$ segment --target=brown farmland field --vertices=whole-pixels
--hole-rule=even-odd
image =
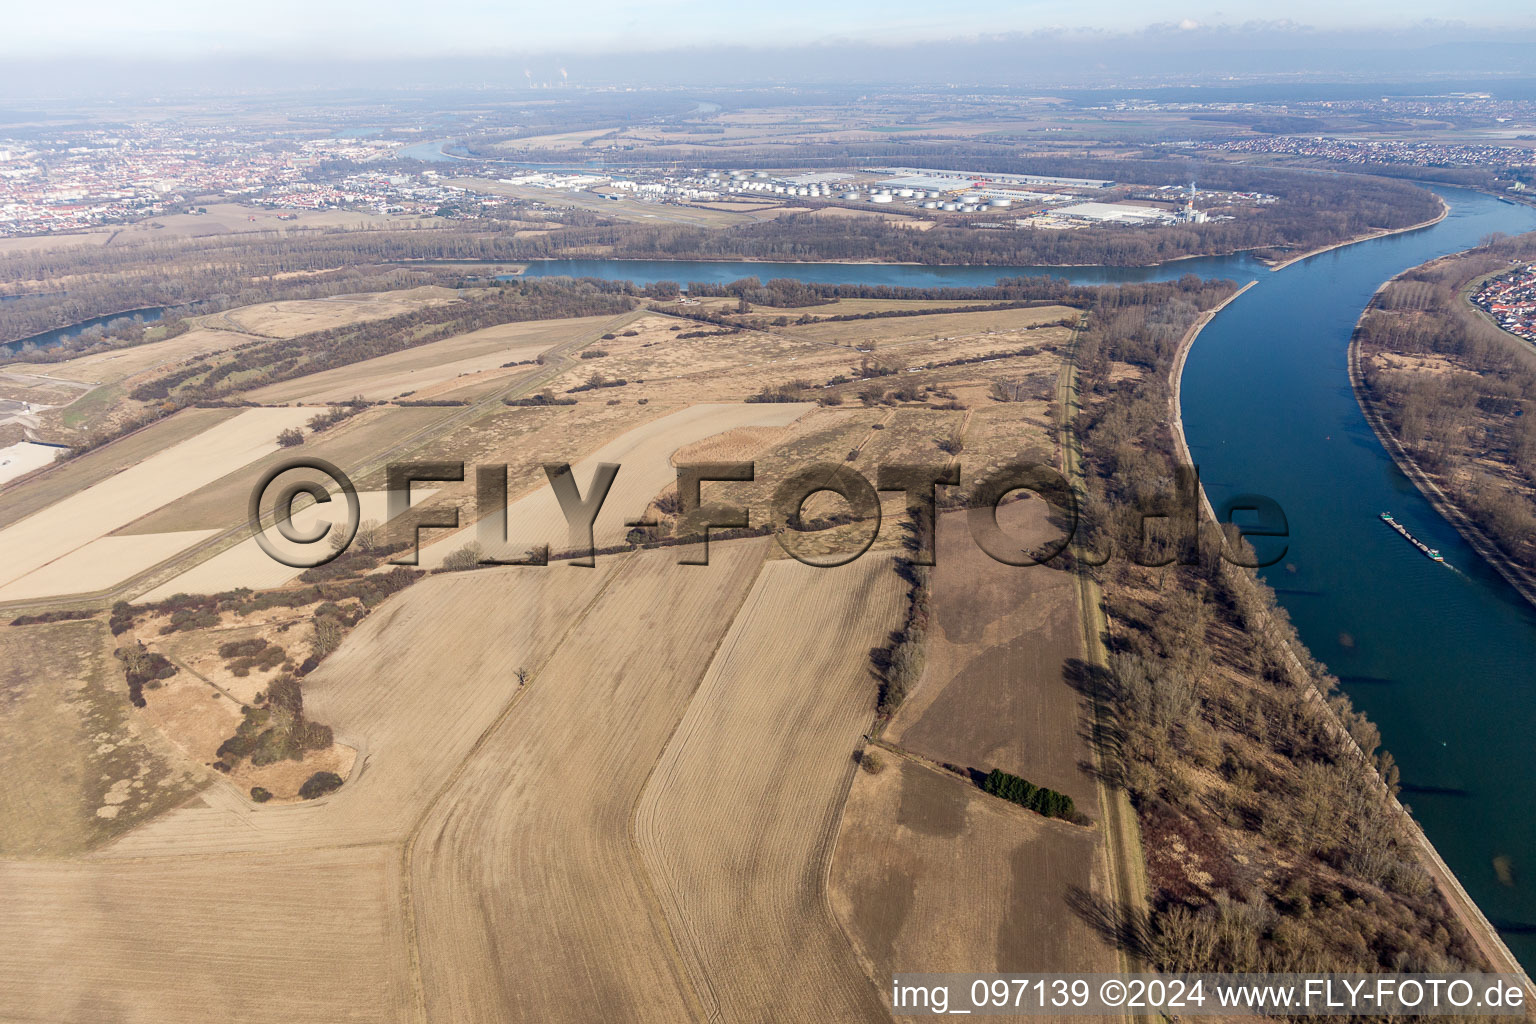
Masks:
[[[996,767],[1071,796],[1081,810],[1092,813],[1097,801],[1096,780],[1084,769],[1093,756],[1085,738],[1089,712],[1085,699],[1071,683],[1083,652],[1074,581],[1069,573],[1045,566],[1015,567],[996,562],[977,547],[968,529],[966,512],[941,515],[936,562],[930,582],[936,628],[930,632],[924,676],[884,733],[884,738],[930,760],[986,770]],[[1045,520],[1047,502],[1036,498],[1002,506],[998,523],[1030,545],[1059,534]]]
[[[93,619],[0,629],[0,731],[24,737],[0,750],[14,781],[0,793],[0,1018],[190,1023],[204,1020],[887,1024],[893,970],[1115,970],[1092,916],[1110,887],[1101,824],[1051,821],[995,798],[935,762],[1008,770],[1071,795],[1090,818],[1099,816],[1082,698],[1071,684],[1083,644],[1072,577],[1055,569],[1003,567],[975,548],[963,513],[942,516],[922,675],[895,717],[876,716],[883,649],[908,613],[909,582],[897,569],[902,495],[886,492],[880,543],[849,565],[825,570],[790,560],[769,536],[712,542],[708,567],[678,564],[699,550],[658,547],[597,556],[595,568],[556,564],[438,572],[449,554],[477,540],[474,466],[508,465],[508,558],[572,545],[542,464],[569,461],[584,495],[600,462],[622,467],[595,526],[598,546],[621,544],[642,516],[671,531],[679,461],[755,460],[756,481],[705,483],[705,500],[747,505],[754,527],[768,522],[773,489],[810,461],[851,467],[874,479],[881,463],[962,464],[967,485],[984,465],[1053,455],[1046,381],[1064,328],[1029,329],[1069,313],[1058,307],[766,328],[680,340],[715,328],[656,313],[504,325],[260,389],[253,409],[190,410],[5,490],[0,522],[0,598],[84,593],[130,577],[141,601],[245,587],[283,592],[209,614],[188,603],[144,611],[115,639],[100,601]],[[467,479],[418,484],[412,509],[457,508],[461,526],[424,532],[419,580],[371,609],[302,680],[305,718],[333,729],[334,744],[288,761],[219,763],[218,747],[319,638],[325,619],[360,608],[355,576],[310,592],[238,531],[253,479],[286,455],[319,455],[352,475],[367,519],[384,520],[384,454],[395,460],[464,460]],[[294,334],[452,299],[449,290],[261,304],[204,319],[197,339]],[[398,397],[470,397],[473,407],[373,406],[282,451],[275,435],[324,409],[277,404]],[[114,646],[142,640],[179,669],[132,708]],[[505,406],[498,395],[574,388],[594,372],[628,378],[626,386],[576,391],[574,405]],[[1051,534],[1042,500],[1004,506],[1003,528],[1032,542]],[[339,790],[304,801],[298,787],[319,768],[345,778]],[[806,547],[843,552],[865,523],[816,533]],[[256,668],[229,643],[259,639],[284,649]],[[846,299],[811,315],[923,304]],[[809,517],[842,510],[841,499],[822,493],[805,506]],[[781,384],[806,402],[743,402]],[[1020,383],[1019,396],[990,395],[996,379]],[[134,383],[127,377],[94,393],[121,398]],[[922,363],[979,357],[988,360],[924,371]],[[551,351],[550,366],[505,366]]]
[[[884,995],[894,972],[917,969],[938,972],[1111,972],[1119,969],[1117,953],[1076,909],[1103,886],[1098,831],[1047,819],[987,795],[961,778],[880,749],[885,766],[878,774],[858,771],[848,800],[832,869],[832,904],[867,970]]]
[[[4,501],[0,501],[0,528],[7,527],[69,496],[84,490],[158,453],[240,414],[238,409],[205,409],[189,408],[112,443],[63,463],[49,466],[46,471],[3,488]]]
[[[294,409],[248,409],[137,463],[0,531],[0,585],[9,584],[207,483],[278,448],[275,437],[280,430],[303,423],[306,411]],[[76,578],[62,578],[52,585],[83,591],[94,582],[89,571]]]
[[[876,684],[868,654],[899,621],[903,586],[888,557],[867,556],[837,569],[819,569],[784,559],[768,564],[726,637],[649,782],[636,814],[636,838],[708,1019],[736,1021],[882,1021],[887,1018],[874,987],[861,974],[829,910],[825,879],[860,737],[872,722]]]
[[[152,1024],[226,1019],[281,1024],[296,1021],[399,1021],[407,1005],[404,938],[394,897],[398,889],[398,859],[391,848],[374,847],[252,857],[165,857],[142,861],[0,862],[0,950],[0,989],[6,993],[3,1017],[30,1020],[106,1020]]]
[[[598,463],[618,463],[621,468],[594,524],[594,541],[599,548],[622,541],[630,530],[626,523],[640,514],[651,500],[677,478],[671,455],[682,447],[724,431],[745,426],[784,426],[814,407],[798,403],[756,405],[722,404],[692,406],[630,430],[571,467],[582,494],[586,495]],[[571,549],[565,518],[541,470],[531,482],[534,490],[509,504],[506,546],[499,550],[500,558],[521,558],[529,548],[547,543],[553,553]],[[451,552],[477,540],[478,529],[470,526],[422,548],[421,566],[436,569]],[[498,553],[487,545],[487,554]]]
[[[214,594],[242,587],[260,590],[284,586],[303,572],[274,559],[261,548],[255,538],[249,538],[221,551],[135,597],[138,602],[158,602],[179,594]],[[358,493],[361,524],[371,520],[382,523],[387,521],[387,491],[367,491]],[[338,515],[329,509],[313,504],[294,512],[293,521],[296,529],[307,530]],[[413,488],[413,497],[421,501],[434,493],[431,489]],[[124,541],[151,539],[125,536],[103,539]],[[0,597],[4,596],[6,588],[0,588]]]
[[[268,467],[296,456],[317,457],[330,461],[353,477],[381,451],[413,435],[427,431],[456,412],[453,408],[429,407],[405,408],[371,408],[319,434],[304,429],[305,443],[294,449],[283,449],[274,444],[259,458],[240,466],[228,465],[221,475],[123,528],[119,534],[159,533],[193,529],[224,529],[246,520],[251,490]],[[290,413],[296,426],[302,426],[309,417],[325,411],[322,406],[302,409],[264,411]]]
[[[695,1002],[632,842],[629,823],[648,773],[665,748],[762,563],[764,539],[715,545],[709,567],[677,565],[675,551],[659,549],[626,556],[601,598],[548,662],[535,666],[526,691],[431,812],[415,842],[411,876],[429,1018],[444,1021],[650,1021],[667,1024],[696,1019]],[[586,575],[592,571],[553,567],[531,572]]]
[[[214,531],[182,531],[171,533],[99,537],[38,568],[24,576],[0,587],[0,602],[18,601],[102,591],[146,570],[213,535]]]

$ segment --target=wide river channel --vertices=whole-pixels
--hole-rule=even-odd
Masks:
[[[1378,286],[1406,268],[1476,245],[1488,233],[1536,230],[1536,211],[1474,192],[1450,188],[1436,190],[1452,205],[1449,217],[1429,228],[1334,249],[1275,273],[1244,257],[1189,260],[1154,268],[1027,268],[560,260],[534,263],[527,274],[591,276],[610,279],[725,282],[745,277],[928,287],[992,284],[998,277],[1047,272],[1089,284],[1174,278],[1185,273],[1258,282],[1205,327],[1190,355],[1183,378],[1182,403],[1186,433],[1213,505],[1241,493],[1261,493],[1279,502],[1289,521],[1287,555],[1266,573],[1311,651],[1335,672],[1354,701],[1377,724],[1402,771],[1403,796],[1440,852],[1528,969],[1536,965],[1536,612],[1469,548],[1398,470],[1366,424],[1347,377],[1347,347],[1355,323]],[[1378,520],[1389,510],[1416,535],[1441,550],[1452,568],[1431,562]]]

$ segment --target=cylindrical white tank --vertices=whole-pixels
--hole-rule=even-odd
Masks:
[[[921,205],[926,209],[936,209],[939,207],[939,203],[933,200],[927,200]]]
[[[903,198],[912,198],[914,195],[914,190],[907,188],[899,189],[897,195]]]
[[[889,193],[878,193],[870,196],[870,201],[874,203],[889,203],[893,201],[893,196]]]
[[[992,198],[988,205],[994,208],[1006,208],[1012,206],[1012,200],[1007,198]]]
[[[859,193],[855,191],[849,191],[842,194],[842,199],[847,200],[857,200],[859,197]]]
[[[959,209],[959,204],[952,202],[947,202],[942,205],[943,210],[952,212]]]

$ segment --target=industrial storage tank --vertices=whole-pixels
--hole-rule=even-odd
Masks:
[[[939,202],[932,200],[927,200],[922,205],[923,208],[928,209],[935,209],[939,208]]]
[[[1012,200],[1007,198],[992,198],[988,205],[994,208],[1006,208],[1012,206]]]
[[[890,193],[878,193],[870,196],[870,201],[874,203],[889,203],[894,199]]]
[[[958,204],[954,202],[947,202],[942,205],[942,209],[946,211],[956,211],[960,208]]]
[[[841,198],[845,200],[857,200],[859,197],[859,193],[855,191],[844,192]]]
[[[912,198],[914,195],[914,190],[907,188],[899,189],[897,195],[903,198]]]

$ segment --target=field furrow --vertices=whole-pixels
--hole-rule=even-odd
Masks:
[[[398,859],[392,848],[310,852],[302,857],[170,858],[145,863],[0,861],[0,993],[0,1018],[57,1021],[112,1021],[126,1024],[230,1020],[282,1024],[298,1021],[395,1022],[402,1018],[407,1000],[405,939],[397,911]]]
[[[889,1019],[831,915],[826,890],[828,865],[860,738],[871,722],[876,689],[868,654],[899,621],[904,587],[887,557],[866,556],[842,568],[821,569],[786,560],[768,564],[723,644],[646,789],[636,815],[637,840],[710,1021],[851,1022]]]
[[[708,567],[678,566],[676,550],[660,549],[632,554],[590,613],[532,678],[515,709],[489,738],[423,824],[413,848],[409,875],[429,1018],[440,1021],[645,1022],[676,1024],[696,1017],[687,983],[629,837],[630,822],[645,779],[668,741],[759,569],[767,540],[715,544]],[[563,575],[590,571],[562,567],[546,570]]]

